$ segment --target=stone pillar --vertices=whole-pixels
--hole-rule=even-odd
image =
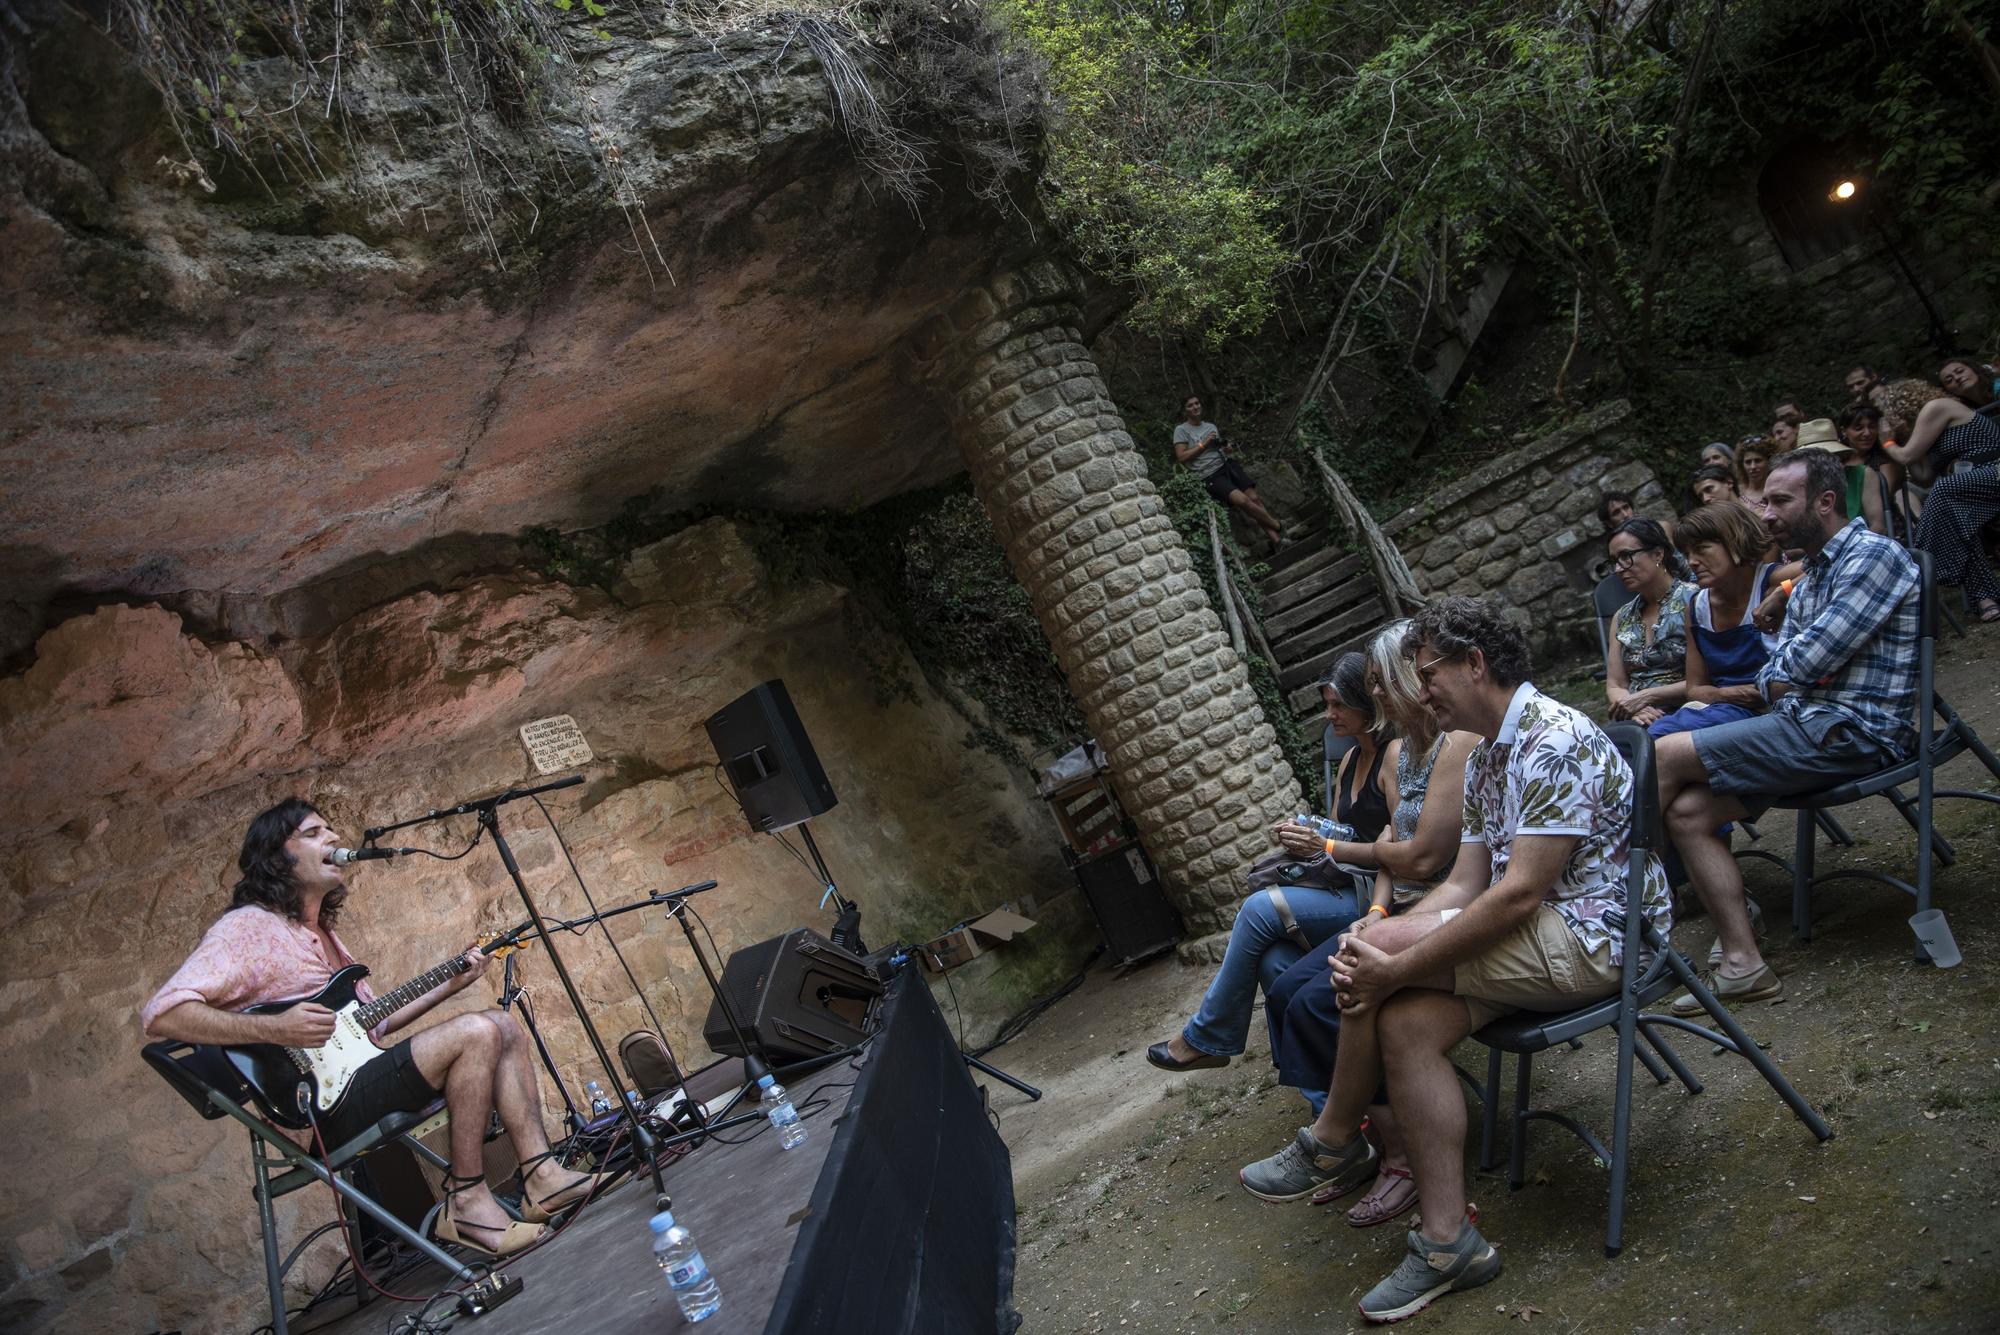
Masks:
[[[1078,330],[1080,319],[1074,285],[1056,265],[1042,260],[976,288],[919,334],[912,347],[927,377],[950,398],[958,440],[976,490],[1112,771],[1116,788],[1194,936],[1227,928],[1243,892],[1243,869],[1271,846],[1267,826],[1299,809],[1300,790],[1235,654]]]

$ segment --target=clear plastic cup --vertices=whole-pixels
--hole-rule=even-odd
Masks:
[[[1932,963],[1940,968],[1951,968],[1961,964],[1962,957],[1942,910],[1931,908],[1914,915],[1908,920],[1921,948],[1927,953]]]

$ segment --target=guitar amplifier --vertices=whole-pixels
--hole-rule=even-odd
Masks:
[[[811,929],[801,928],[734,952],[725,965],[720,986],[747,1041],[773,1063],[819,1056],[855,1045],[876,1029],[884,986],[863,959],[837,947]],[[712,1004],[702,1032],[709,1048],[719,1054],[744,1056],[719,1002]]]

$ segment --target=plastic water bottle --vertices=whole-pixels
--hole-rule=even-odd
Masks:
[[[650,1218],[655,1260],[663,1272],[685,1319],[690,1322],[700,1321],[715,1313],[721,1305],[719,1288],[689,1231],[676,1223],[671,1211],[661,1211]]]
[[[593,1118],[604,1116],[613,1110],[613,1104],[596,1080],[587,1081],[586,1091]]]
[[[1294,819],[1296,823],[1314,832],[1315,836],[1323,841],[1329,839],[1346,842],[1353,842],[1354,834],[1352,827],[1327,817],[1303,813],[1299,813]]]
[[[773,1076],[767,1074],[760,1077],[758,1083],[762,1093],[760,1101],[762,1110],[778,1133],[781,1145],[786,1150],[795,1148],[807,1140],[807,1133],[784,1087],[776,1083]]]

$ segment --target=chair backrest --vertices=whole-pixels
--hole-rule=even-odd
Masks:
[[[214,1102],[210,1094],[218,1094],[240,1106],[251,1100],[252,1091],[219,1048],[164,1039],[147,1045],[142,1050],[142,1058],[159,1073],[175,1091],[205,1119],[213,1120],[225,1116],[225,1110]]]
[[[1607,661],[1609,656],[1609,619],[1634,595],[1622,584],[1615,572],[1605,576],[1595,587],[1592,597],[1594,620],[1599,634],[1601,657]]]
[[[1325,794],[1326,814],[1329,818],[1334,818],[1337,799],[1337,791],[1334,778],[1341,759],[1356,744],[1355,739],[1335,732],[1331,723],[1327,723],[1323,733],[1323,790]]]
[[[1645,728],[1633,723],[1620,721],[1606,724],[1604,729],[1614,747],[1626,761],[1632,772],[1632,812],[1629,844],[1626,910],[1622,915],[1611,915],[1625,934],[1624,957],[1628,983],[1637,979],[1642,952],[1644,924],[1643,899],[1648,865],[1659,849],[1663,832],[1659,804],[1653,740]]]
[[[622,1063],[635,1088],[642,1097],[650,1097],[674,1086],[678,1081],[678,1072],[671,1053],[661,1036],[652,1030],[642,1029],[627,1034],[618,1045]]]

